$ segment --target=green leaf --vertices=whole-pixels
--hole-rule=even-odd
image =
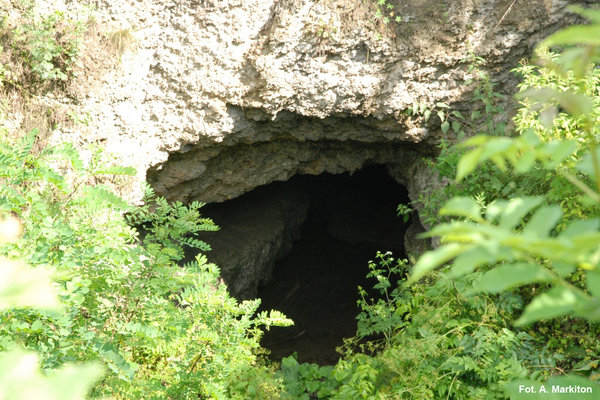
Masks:
[[[544,160],[544,167],[548,169],[553,169],[573,154],[577,148],[577,142],[570,140],[566,140],[564,141],[555,141],[544,145],[541,150],[544,155],[550,156],[550,160]]]
[[[527,151],[519,156],[516,163],[513,163],[513,168],[514,166],[516,174],[522,174],[528,172],[533,166],[536,160],[536,156],[535,152],[531,151]]]
[[[567,111],[571,114],[575,116],[592,113],[594,106],[594,100],[590,97],[582,94],[570,92],[560,93],[557,97],[561,106]],[[597,30],[600,34],[600,25]]]
[[[500,215],[500,220],[499,224],[502,229],[514,229],[530,211],[537,207],[542,203],[543,199],[536,197],[525,197],[521,198],[515,198],[506,203],[500,201],[489,206],[487,211],[488,217],[490,220],[492,215]]]
[[[564,278],[572,273],[576,270],[576,267],[573,262],[555,261],[552,263],[552,267],[556,272],[559,276]]]
[[[471,137],[459,145],[462,147],[478,147],[483,145],[487,143],[492,137],[485,135],[477,135],[472,137]]]
[[[424,113],[424,117],[425,121],[428,121],[431,115],[431,110],[427,109]]]
[[[454,110],[453,112],[452,110],[452,115],[456,116],[457,118],[462,119],[464,120],[464,116],[458,111]]]
[[[501,154],[505,152],[510,149],[514,142],[511,138],[493,138],[488,141],[484,146],[484,151],[481,156],[481,162],[489,159],[496,155]]]
[[[592,181],[596,181],[598,179],[596,176],[596,168],[600,169],[600,165],[594,165],[594,157],[592,157],[592,154],[586,154],[577,165],[577,169],[592,179]],[[596,155],[595,159],[600,163],[600,147],[596,147]]]
[[[108,166],[100,169],[96,171],[95,170],[96,174],[122,175],[135,176],[137,172],[135,168],[131,167],[112,166]]]
[[[596,297],[600,299],[600,271],[596,266],[596,270],[587,271],[586,275],[587,287],[591,294]]]
[[[37,354],[20,350],[15,350],[0,355],[0,398],[4,400],[43,399],[79,400],[85,397],[93,384],[103,375],[102,367],[94,363],[90,363],[78,365],[67,365],[55,371],[49,376],[43,376],[39,369]]]
[[[516,326],[523,326],[541,320],[553,318],[573,312],[578,306],[583,304],[587,300],[582,295],[564,287],[555,287],[536,297],[528,304],[520,318],[515,323]]]
[[[438,116],[441,121],[441,122],[445,122],[445,115],[444,111],[440,110],[438,110],[437,113]],[[443,131],[443,128],[442,129]]]
[[[495,260],[495,259],[484,247],[474,247],[461,254],[454,260],[452,268],[448,276],[451,278],[456,278],[472,272],[477,267]]]
[[[595,297],[590,299],[587,299],[578,304],[574,314],[579,317],[583,318],[589,321],[596,322],[600,321],[600,298]]]
[[[459,216],[471,219],[475,221],[483,221],[483,218],[481,216],[481,210],[476,201],[469,197],[455,197],[447,202],[440,210],[439,213],[442,216]]]
[[[564,92],[554,88],[546,87],[542,88],[530,88],[516,95],[517,99],[530,98],[535,102],[544,105],[552,104],[557,102],[566,110],[570,113],[575,116],[592,112],[594,104],[593,99],[588,96],[582,94],[571,92]]]
[[[548,236],[550,232],[556,225],[562,217],[562,211],[560,206],[555,205],[539,208],[523,229],[523,235],[535,237],[544,237]]]
[[[459,133],[462,127],[461,123],[457,121],[453,121],[452,124],[452,130],[457,134]]]
[[[31,330],[37,332],[37,331],[41,331],[44,325],[43,322],[38,319],[36,319],[31,325]]]
[[[597,232],[600,225],[600,219],[594,218],[595,219],[577,220],[573,221],[569,223],[566,228],[561,231],[559,237],[569,238],[573,238],[584,233]]]
[[[444,121],[441,125],[441,129],[444,134],[446,134],[448,131],[450,127],[450,125],[448,121]]]
[[[596,9],[585,8],[578,6],[570,5],[572,6],[568,6],[568,9],[573,12],[578,14],[586,18],[596,24],[600,24],[600,10]]]
[[[100,185],[97,185],[92,187],[86,187],[84,190],[85,194],[91,198],[95,202],[105,202],[112,205],[118,209],[125,210],[129,208],[129,204],[124,200],[120,197],[111,191],[110,189]]]
[[[432,270],[449,261],[464,251],[465,245],[453,243],[443,246],[433,251],[429,251],[422,255],[413,269],[410,275],[408,282],[410,284],[417,281],[427,273]]]
[[[470,151],[463,156],[462,156],[457,165],[456,181],[460,182],[460,181],[474,170],[480,162],[480,158],[484,150],[482,147]]]
[[[559,45],[563,46],[566,45],[581,45],[579,44],[600,46],[600,25],[578,25],[576,26],[572,26],[557,32],[550,36],[539,45],[542,46],[549,47]]]
[[[513,287],[534,282],[545,282],[553,280],[553,275],[540,265],[527,263],[517,263],[515,264],[503,264],[485,273],[479,280],[475,282],[472,290],[467,293],[472,294],[483,292],[487,292],[498,293]]]
[[[549,106],[544,108],[539,112],[539,119],[542,124],[544,128],[548,130],[552,128],[554,120],[556,117],[558,113],[558,111],[557,107],[553,106]]]

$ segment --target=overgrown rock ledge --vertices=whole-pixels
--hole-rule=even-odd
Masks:
[[[115,156],[138,169],[137,179],[122,190],[131,201],[140,201],[139,181],[147,179],[158,193],[171,200],[217,202],[231,199],[269,182],[286,180],[296,174],[309,174],[353,172],[368,164],[385,164],[394,178],[406,186],[412,199],[431,190],[431,174],[422,158],[434,154],[441,132],[434,118],[428,123],[405,112],[415,103],[433,104],[443,101],[456,110],[468,110],[471,87],[464,84],[473,57],[485,58],[485,67],[502,92],[511,93],[517,81],[509,72],[521,58],[529,57],[533,46],[543,37],[574,21],[563,0],[531,0],[526,2],[506,0],[390,0],[400,21],[391,20],[387,25],[375,17],[375,2],[366,0],[98,0],[98,21],[132,32],[138,44],[135,50],[123,54],[121,61],[91,92],[79,99],[63,99],[77,104],[82,113],[91,117],[89,125],[55,131],[56,138],[77,143],[102,142]],[[63,7],[75,7],[82,2],[68,2]]]

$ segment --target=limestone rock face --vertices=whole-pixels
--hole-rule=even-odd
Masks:
[[[387,25],[375,17],[375,2],[347,0],[97,0],[97,19],[116,28],[129,28],[137,40],[137,50],[123,55],[121,63],[93,92],[78,100],[82,113],[89,114],[93,122],[71,131],[57,131],[57,137],[78,143],[102,142],[111,152],[138,169],[140,182],[148,176],[158,192],[171,199],[219,201],[237,196],[257,186],[298,173],[356,171],[364,161],[376,159],[387,163],[388,153],[399,148],[428,153],[439,134],[437,127],[406,117],[404,111],[416,101],[432,104],[444,100],[460,110],[470,88],[461,84],[467,74],[469,54],[486,58],[488,70],[506,92],[514,88],[514,79],[508,72],[520,58],[529,56],[532,46],[541,38],[574,19],[565,12],[566,0],[533,0],[526,2],[506,0],[416,0],[390,1],[395,7]],[[135,183],[127,189],[131,200],[139,200],[140,192]],[[38,0],[56,7],[71,7],[74,2]]]
[[[97,0],[96,20],[119,29],[129,29],[137,40],[137,50],[124,53],[119,63],[92,91],[78,99],[63,99],[78,105],[81,114],[92,120],[86,126],[56,131],[55,139],[81,144],[100,142],[119,159],[139,170],[136,179],[121,193],[134,202],[141,200],[140,182],[147,179],[160,195],[172,200],[218,202],[237,197],[263,184],[290,179],[295,173],[309,174],[353,172],[368,164],[386,164],[394,177],[408,188],[412,199],[431,189],[430,172],[421,158],[435,153],[435,145],[441,136],[440,121],[434,118],[428,123],[405,112],[415,103],[446,102],[455,110],[468,110],[471,87],[464,84],[473,57],[484,57],[487,70],[501,92],[512,93],[517,80],[509,72],[521,58],[529,57],[533,46],[542,38],[575,20],[566,10],[567,0],[447,0],[388,0],[394,6],[388,25],[376,17],[376,1],[362,0]],[[272,231],[286,236],[270,249],[271,259],[286,247],[295,225],[291,222],[284,232],[275,226]],[[89,2],[58,0],[37,0],[41,5],[69,8]],[[225,274],[246,274],[236,261]],[[250,250],[244,262],[250,263],[263,256]],[[269,260],[264,275],[268,276]]]

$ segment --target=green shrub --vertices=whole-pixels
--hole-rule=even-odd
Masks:
[[[94,396],[105,395],[115,398],[175,398],[180,399],[204,397],[219,399],[233,398],[235,377],[244,376],[249,382],[261,378],[257,385],[275,392],[278,382],[266,379],[268,368],[260,365],[257,355],[260,351],[261,326],[284,325],[292,323],[277,311],[257,313],[259,300],[239,302],[229,296],[224,285],[219,283],[219,269],[202,257],[182,267],[175,262],[182,258],[183,245],[206,249],[206,244],[192,237],[195,232],[215,229],[212,221],[200,217],[199,210],[202,204],[169,204],[163,199],[155,197],[148,187],[147,203],[141,208],[131,207],[107,187],[88,183],[94,178],[104,175],[135,173],[131,168],[113,167],[102,162],[102,155],[97,153],[85,164],[72,146],[67,144],[33,153],[32,149],[37,134],[33,132],[15,143],[5,135],[0,140],[0,210],[12,213],[24,221],[24,233],[18,241],[0,247],[4,255],[22,258],[35,267],[45,266],[54,270],[54,280],[64,307],[61,311],[18,309],[1,312],[0,349],[6,349],[18,345],[39,352],[43,371],[49,372],[71,361],[84,360],[99,360],[111,371],[94,390]],[[144,225],[146,233],[144,239],[126,222],[125,213],[130,221]],[[59,171],[68,171],[72,178],[67,181]],[[248,373],[252,368],[257,378]]]
[[[79,56],[81,49],[81,36],[84,28],[81,23],[69,20],[62,12],[56,12],[44,16],[34,17],[26,23],[16,28],[13,46],[17,49],[27,62],[32,72],[42,81],[59,80],[66,81],[68,77],[73,75],[75,67],[80,65]]]
[[[85,396],[91,387],[102,376],[102,368],[92,363],[73,365],[65,365],[60,369],[52,372],[52,376],[44,376],[39,372],[38,355],[33,352],[28,352],[16,346],[11,346],[5,351],[0,351],[0,398],[7,400],[15,400],[39,398],[52,399],[78,400]],[[61,305],[53,289],[49,272],[39,269],[34,269],[28,266],[21,260],[0,258],[0,311],[8,311],[30,307],[34,307],[39,309],[60,311]],[[0,221],[0,243],[13,242],[18,238],[21,230],[20,221],[13,216],[3,217]]]
[[[383,398],[406,399],[437,398],[462,399],[483,399],[506,398],[500,387],[501,383],[527,376],[539,364],[536,360],[540,344],[536,344],[534,338],[524,332],[514,332],[509,329],[513,314],[521,308],[521,299],[518,295],[465,297],[460,294],[461,290],[470,286],[474,277],[457,280],[451,280],[439,275],[433,280],[408,288],[400,284],[387,302],[387,313],[391,313],[398,321],[393,327],[393,336],[379,343],[379,347],[373,347],[374,341],[363,347],[367,352],[349,353],[346,358],[337,365],[333,373],[341,384],[333,398],[346,399],[374,399]],[[393,261],[387,257],[380,261],[380,267],[386,269]],[[381,312],[368,314],[377,327]],[[404,261],[395,262],[397,268],[403,269]],[[366,355],[378,351],[374,356]]]
[[[561,331],[548,331],[548,327],[556,329],[574,323],[561,317],[587,319],[591,324],[576,323],[577,328],[586,329],[575,333],[588,338],[579,342],[588,348],[578,358],[582,361],[579,366],[570,365],[570,372],[576,372],[597,380],[598,357],[592,352],[598,348],[600,276],[598,207],[600,203],[600,154],[598,150],[597,123],[599,110],[597,68],[589,63],[598,60],[600,12],[575,9],[597,24],[570,27],[551,36],[541,46],[566,46],[560,55],[544,55],[547,68],[521,68],[528,76],[523,85],[523,108],[515,119],[523,134],[515,138],[480,136],[469,139],[463,146],[472,148],[461,157],[456,167],[456,179],[460,181],[476,171],[477,166],[491,160],[499,170],[543,178],[549,192],[497,201],[484,205],[471,197],[454,197],[440,210],[440,214],[452,220],[435,227],[428,235],[440,235],[443,246],[422,256],[412,271],[410,282],[416,282],[432,269],[451,262],[444,270],[449,278],[458,279],[481,274],[471,286],[460,291],[467,295],[482,293],[514,293],[516,287],[527,285],[523,290],[530,292],[523,313],[514,323],[518,326],[526,326],[536,322],[558,318],[558,324],[537,325],[550,337],[565,334]],[[548,384],[585,385],[599,392],[600,386],[577,376],[548,379]],[[517,381],[505,387],[513,398],[532,398],[518,390],[520,385],[531,385],[532,381]],[[571,398],[568,393],[554,398]],[[568,113],[558,113],[559,106]],[[581,396],[592,399],[594,394]],[[577,342],[570,345],[577,349]]]
[[[2,38],[3,46],[7,52],[4,69],[10,73],[2,73],[3,80],[18,86],[33,87],[40,83],[64,82],[74,77],[81,66],[81,55],[83,48],[83,37],[85,30],[84,24],[67,14],[57,11],[45,14],[39,14],[32,3],[22,9],[12,8],[13,16],[10,20],[6,17],[0,22],[0,31]]]
[[[382,296],[378,299],[370,298],[362,288],[359,304],[362,311],[358,318],[357,337],[347,340],[343,350],[344,357],[333,367],[321,367],[309,364],[300,364],[292,357],[282,360],[281,371],[288,398],[351,399],[411,399],[436,398],[461,399],[506,399],[501,385],[516,379],[529,377],[533,373],[543,377],[556,363],[555,358],[543,359],[539,356],[543,344],[524,331],[511,331],[512,316],[522,308],[522,300],[516,293],[493,296],[483,295],[467,298],[459,293],[470,287],[477,276],[472,276],[453,281],[440,275],[419,285],[408,287],[402,281],[395,283],[406,271],[406,261],[393,259],[390,254],[378,254],[376,261],[371,263],[369,276],[374,279],[373,289]]]

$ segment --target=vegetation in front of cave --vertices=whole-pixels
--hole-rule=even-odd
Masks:
[[[132,169],[106,165],[99,154],[88,162],[83,162],[73,147],[67,144],[33,153],[32,149],[36,136],[34,132],[12,144],[4,131],[0,151],[1,168],[0,207],[4,215],[13,215],[23,223],[23,233],[18,240],[3,245],[1,251],[5,257],[50,270],[62,306],[61,310],[15,307],[3,312],[0,327],[0,345],[6,350],[21,348],[36,352],[40,359],[42,371],[52,375],[53,370],[73,361],[94,360],[104,363],[108,372],[93,391],[93,395],[120,398],[196,398],[200,394],[217,398],[235,398],[228,383],[233,380],[248,380],[260,386],[261,373],[266,374],[268,367],[258,364],[260,326],[284,325],[290,322],[277,312],[255,314],[259,300],[239,303],[228,295],[225,287],[218,282],[219,269],[202,257],[180,268],[176,262],[183,258],[183,245],[207,250],[207,244],[193,237],[196,232],[217,229],[210,220],[201,218],[199,214],[200,203],[168,204],[163,198],[156,198],[148,187],[145,206],[131,207],[106,187],[88,184],[91,178],[107,174],[132,174]],[[74,177],[68,182],[60,172],[69,168]],[[145,233],[143,237],[132,227],[133,223],[143,225]]]
[[[292,355],[277,365],[267,361],[259,343],[263,330],[292,323],[278,311],[257,313],[259,300],[240,302],[230,297],[219,278],[219,268],[202,255],[181,267],[184,245],[206,251],[210,248],[194,234],[217,229],[211,220],[201,217],[201,203],[168,203],[147,187],[143,206],[131,206],[99,182],[108,176],[127,176],[135,172],[130,168],[111,165],[100,150],[84,161],[72,144],[35,147],[40,135],[35,130],[19,137],[3,127],[0,133],[0,278],[0,399],[46,398],[185,399],[532,399],[544,397],[519,392],[519,385],[579,385],[600,392],[600,311],[600,269],[598,204],[600,200],[600,155],[597,144],[600,103],[598,69],[588,64],[599,61],[600,11],[578,10],[594,24],[569,28],[550,37],[538,51],[539,65],[524,63],[516,69],[522,77],[514,136],[495,118],[502,113],[492,82],[473,63],[478,82],[470,115],[451,110],[449,104],[415,105],[409,112],[413,118],[434,119],[444,134],[470,138],[453,147],[445,140],[434,166],[441,177],[453,181],[441,193],[417,200],[428,223],[436,225],[429,234],[441,237],[441,247],[421,256],[414,267],[388,253],[379,253],[368,266],[373,290],[358,289],[358,332],[340,348],[341,360],[331,367],[298,362]],[[24,50],[13,53],[27,66],[32,82],[72,80],[69,54],[78,55],[48,35],[34,32],[59,30],[58,14],[43,23],[33,24],[14,37]],[[14,78],[3,63],[0,72],[5,83]],[[413,208],[405,206],[398,213],[407,217]]]
[[[448,104],[415,104],[407,113],[425,121],[435,116],[443,133],[472,137],[457,146],[442,141],[440,155],[434,164],[441,178],[453,181],[443,191],[419,200],[428,223],[436,225],[428,235],[441,237],[441,247],[422,256],[400,285],[392,285],[389,274],[406,270],[404,261],[393,260],[390,255],[379,255],[370,273],[382,295],[378,300],[361,297],[358,335],[344,345],[342,359],[331,370],[283,359],[283,376],[294,381],[285,385],[291,398],[374,399],[420,399],[424,398],[467,399],[541,399],[555,387],[586,387],[594,392],[575,396],[592,399],[600,390],[599,262],[598,203],[600,199],[600,155],[597,150],[599,97],[598,69],[587,62],[597,61],[600,12],[576,9],[597,24],[573,27],[552,36],[537,50],[538,65],[524,63],[515,70],[522,76],[514,135],[510,135],[496,117],[502,113],[492,82],[475,67],[480,84],[474,93],[474,108],[469,117],[450,110]],[[553,398],[576,398],[568,393],[552,393]],[[538,394],[526,393],[522,388],[534,386]],[[401,216],[410,213],[410,207],[399,207]],[[549,50],[560,45],[558,53]]]

